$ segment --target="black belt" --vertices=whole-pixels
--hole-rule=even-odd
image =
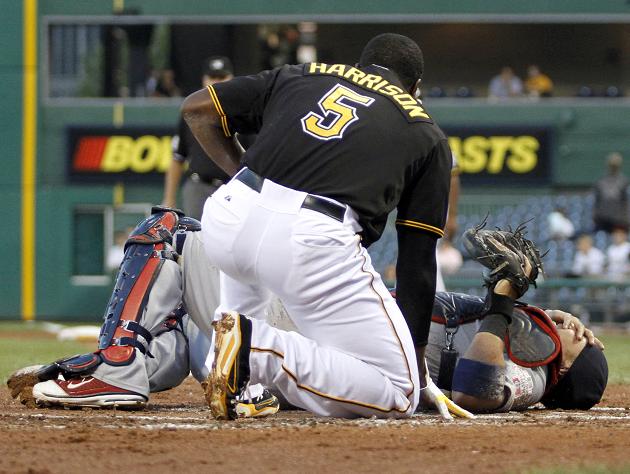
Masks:
[[[346,209],[345,206],[340,205],[317,196],[309,194],[308,193],[301,206],[301,208],[312,210],[328,216],[340,222],[343,222]],[[253,190],[260,193],[263,186],[264,178],[260,176],[248,168],[244,168],[233,178],[243,183]]]

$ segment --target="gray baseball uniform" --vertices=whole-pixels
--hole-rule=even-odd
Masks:
[[[539,401],[543,396],[546,386],[548,370],[546,366],[531,368],[522,367],[516,364],[505,353],[506,369],[504,384],[508,396],[503,406],[496,411],[503,412],[514,410],[523,410]],[[445,325],[432,321],[430,329],[428,343],[425,355],[432,379],[437,381],[439,371],[441,352],[445,345]],[[479,321],[477,320],[458,325],[458,330],[454,338],[454,348],[458,351],[460,356],[464,354],[472,342],[479,327]]]

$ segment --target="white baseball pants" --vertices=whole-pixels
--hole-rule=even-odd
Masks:
[[[289,402],[323,416],[350,417],[402,417],[412,415],[418,403],[420,389],[414,346],[406,323],[394,300],[373,268],[368,254],[356,233],[358,226],[354,212],[348,208],[343,223],[315,211],[301,208],[305,193],[289,189],[266,179],[260,194],[235,179],[218,189],[206,202],[202,219],[203,242],[209,258],[222,270],[220,307],[217,312],[233,310],[245,315],[254,315],[267,305],[271,291],[280,298],[301,334],[280,330],[254,318],[250,355],[251,383],[259,383],[279,390]]]

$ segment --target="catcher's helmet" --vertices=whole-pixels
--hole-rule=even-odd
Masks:
[[[608,365],[602,350],[595,346],[587,345],[581,352],[565,375],[559,381],[540,401],[548,408],[554,408],[588,410],[601,400],[608,380]]]

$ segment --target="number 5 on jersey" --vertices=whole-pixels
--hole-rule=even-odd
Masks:
[[[341,138],[348,126],[359,119],[356,112],[356,108],[352,104],[356,104],[368,107],[374,102],[374,98],[361,95],[350,89],[339,84],[337,84],[321,98],[318,104],[323,114],[321,115],[315,112],[310,112],[301,119],[302,127],[304,132],[320,140],[328,140]]]

